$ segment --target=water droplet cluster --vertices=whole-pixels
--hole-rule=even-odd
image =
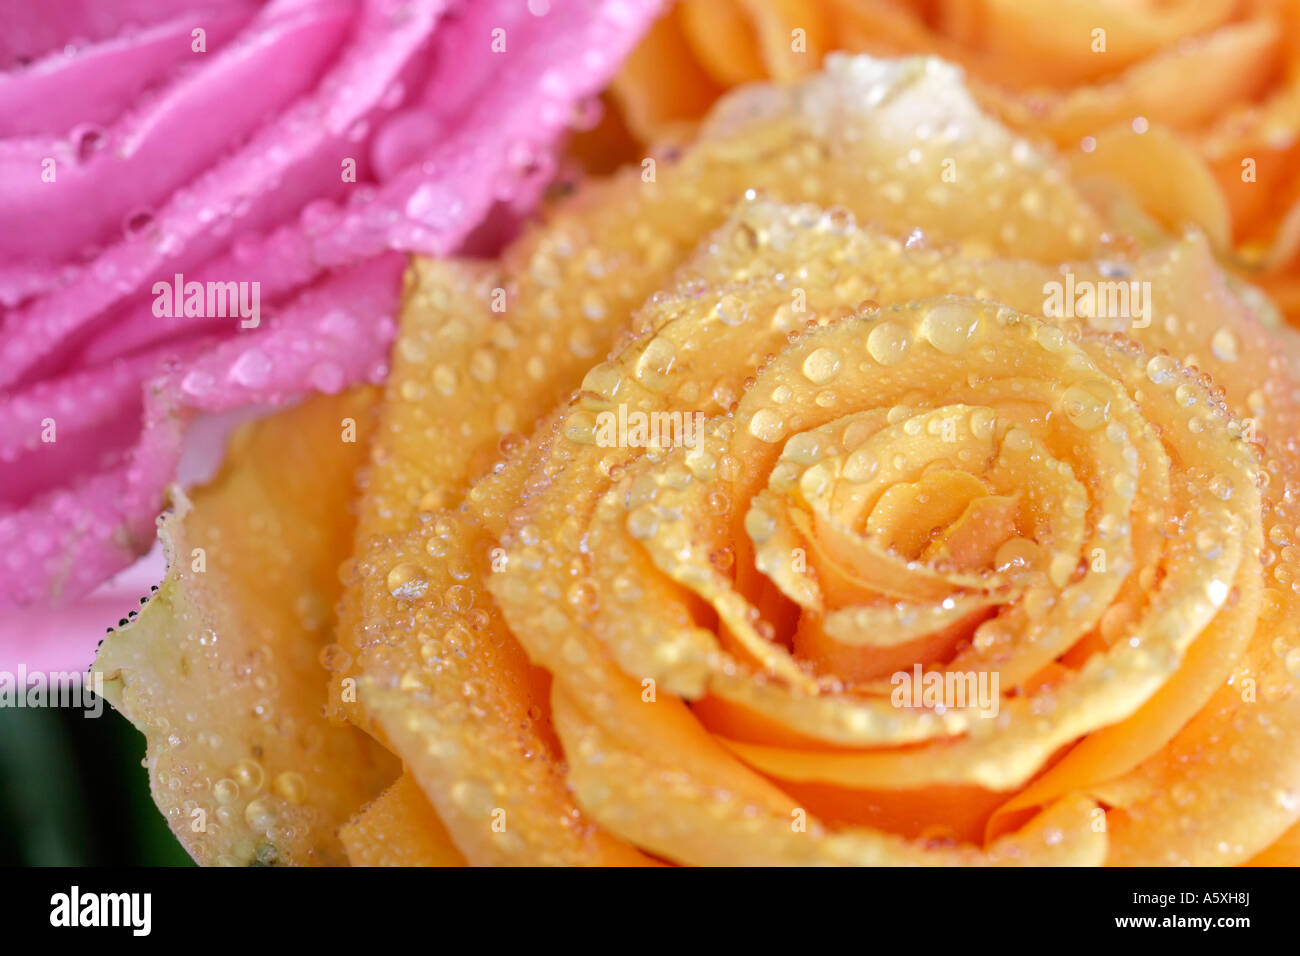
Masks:
[[[316,652],[328,711],[375,736],[408,771],[357,827],[425,814],[411,787],[430,798],[457,851],[472,863],[634,862],[650,855],[692,863],[1229,862],[1243,859],[1294,820],[1300,612],[1296,350],[1254,319],[1256,305],[1222,277],[1204,240],[1192,234],[1143,250],[1105,241],[1106,224],[1051,160],[980,114],[947,66],[854,58],[794,87],[743,89],[714,112],[692,148],[664,160],[653,184],[631,174],[582,192],[493,263],[418,262],[408,278],[407,305],[362,485],[353,557],[344,566],[337,642]],[[1045,290],[1066,268],[1081,280],[1150,282],[1152,322],[1119,326],[1115,316],[1046,317]],[[597,441],[600,417],[616,410],[704,416],[694,441],[641,446]],[[900,706],[892,694],[897,673],[997,676],[994,714],[972,701]],[[900,841],[887,811],[936,786],[991,795]],[[305,776],[241,806],[249,828],[312,799],[312,781]],[[1024,788],[1032,820],[986,846],[981,835],[999,800]],[[223,796],[242,801],[252,768],[231,766],[221,781]],[[1110,782],[1130,797],[1105,810],[1090,795]],[[846,821],[819,792],[870,807]],[[935,169],[953,155],[963,174],[944,184]]]

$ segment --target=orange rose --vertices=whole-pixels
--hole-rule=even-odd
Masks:
[[[110,696],[147,735],[154,793],[178,836],[200,861],[528,864],[1234,863],[1296,861],[1300,790],[1300,571],[1297,560],[1297,338],[1259,291],[1222,272],[1200,233],[1170,239],[1119,195],[1081,191],[1062,163],[978,111],[950,65],[844,57],[794,87],[746,87],[712,112],[694,145],[580,190],[494,262],[415,262],[386,393],[328,397],[257,424],[237,441],[220,476],[165,522],[172,563],[162,591],[99,653]],[[351,474],[369,437],[369,459],[353,514]]]
[[[1293,0],[1202,0],[1133,4],[1102,0],[942,0],[936,3],[889,0],[682,0],[652,29],[613,86],[628,125],[646,142],[657,141],[675,122],[697,119],[723,89],[768,77],[787,81],[816,70],[826,52],[838,49],[882,55],[934,53],[963,66],[978,100],[1015,128],[1053,141],[1083,173],[1101,172],[1130,184],[1147,209],[1172,228],[1190,221],[1201,225],[1222,253],[1235,246],[1232,264],[1263,282],[1293,322],[1300,323],[1300,8]]]

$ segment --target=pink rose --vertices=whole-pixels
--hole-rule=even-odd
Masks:
[[[150,549],[165,486],[175,475],[186,426],[196,414],[293,401],[311,390],[330,392],[385,377],[406,252],[446,253],[499,232],[534,204],[553,171],[553,147],[607,81],[659,5],[655,0],[249,0],[130,0],[41,4],[6,0],[0,64],[0,365],[0,611],[27,604],[62,605],[77,599]],[[85,663],[98,636],[92,628],[74,643],[45,638],[40,657],[52,666]],[[32,631],[0,634],[0,666],[34,652]]]

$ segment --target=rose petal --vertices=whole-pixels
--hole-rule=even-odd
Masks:
[[[520,4],[368,1],[359,8],[332,0],[284,0],[256,11],[239,2],[210,7],[208,51],[191,52],[187,16],[145,3],[97,19],[39,20],[15,28],[12,44],[28,57],[58,45],[60,32],[81,21],[91,47],[51,57],[0,82],[0,98],[16,107],[0,160],[22,167],[10,181],[15,244],[0,280],[0,355],[22,419],[7,424],[4,453],[45,454],[31,476],[58,475],[56,486],[30,501],[36,478],[4,488],[9,508],[0,513],[0,540],[7,549],[0,605],[67,598],[97,584],[146,548],[163,486],[174,474],[181,430],[190,412],[292,400],[312,390],[333,391],[381,375],[400,288],[398,251],[449,252],[502,200],[524,210],[541,194],[550,151],[572,121],[574,103],[597,92],[658,5],[650,0],[616,4],[583,2],[534,16]],[[152,286],[179,273],[189,281],[258,282],[269,328],[211,349],[206,339],[230,337],[235,321],[186,316],[158,321]],[[85,89],[109,61],[120,65],[120,85],[78,100],[103,129],[79,128],[72,143],[48,139],[65,133],[58,109],[40,118],[21,105],[41,95]],[[95,426],[111,417],[126,424],[142,404],[129,379],[142,383],[156,357],[186,364],[145,386],[140,436]],[[56,409],[63,448],[34,447],[31,429]],[[150,85],[167,63],[190,64],[155,91]],[[509,26],[507,51],[493,53],[491,27]],[[48,153],[56,159],[57,180],[42,183],[40,161]],[[340,178],[340,161],[355,158],[358,184]]]
[[[375,393],[364,390],[317,398],[290,411],[245,427],[232,441],[232,455],[214,481],[195,492],[191,502],[178,492],[176,512],[162,519],[168,576],[138,617],[105,640],[95,662],[109,700],[146,734],[151,789],[177,839],[202,863],[340,864],[345,855],[336,830],[399,773],[389,754],[353,728],[331,724],[322,715],[322,652],[332,636],[332,611],[340,586],[336,569],[348,549],[353,521],[347,510],[355,468],[362,462]],[[221,724],[218,734],[200,731]]]

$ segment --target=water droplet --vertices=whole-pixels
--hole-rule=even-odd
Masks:
[[[335,394],[342,389],[346,381],[344,370],[335,362],[325,361],[313,366],[309,373],[309,381],[312,387],[325,394]]]
[[[126,216],[123,222],[123,233],[127,239],[133,239],[145,232],[153,223],[154,217],[152,211],[145,209],[138,209]]]
[[[1011,537],[999,547],[994,558],[994,567],[1000,572],[1024,570],[1031,570],[1040,565],[1042,559],[1041,550],[1035,542],[1021,537]]]
[[[719,322],[728,326],[739,326],[748,320],[749,316],[747,307],[744,301],[738,296],[729,294],[722,297],[718,302],[715,308],[715,315]]]
[[[776,530],[776,522],[770,513],[760,507],[751,507],[744,518],[744,527],[751,540],[760,544],[770,539]]]
[[[264,779],[264,773],[260,764],[254,760],[246,758],[237,762],[231,772],[231,776],[239,785],[243,792],[254,793],[261,789]]]
[[[583,294],[581,301],[581,306],[584,317],[592,321],[600,321],[606,314],[606,306],[601,296],[596,291],[588,291]]]
[[[575,581],[568,589],[565,597],[571,605],[578,609],[586,611],[593,611],[597,603],[597,592],[594,584],[587,580]]]
[[[331,643],[326,645],[321,649],[318,659],[323,668],[331,672],[339,672],[344,670],[352,663],[352,657],[342,646],[336,643]]]
[[[274,809],[268,801],[262,799],[258,799],[250,802],[245,809],[245,819],[249,826],[258,832],[263,832],[273,824],[275,820]]]
[[[628,516],[627,523],[628,532],[635,538],[639,540],[647,540],[651,538],[657,533],[659,525],[658,516],[651,506],[641,506],[632,511]]]
[[[841,475],[846,481],[857,484],[863,483],[869,480],[878,468],[878,462],[874,455],[864,448],[859,448],[849,455],[845,460],[842,467]]]
[[[774,443],[780,440],[785,432],[785,420],[778,412],[770,408],[760,408],[753,416],[749,424],[749,432],[759,440],[769,443]]]
[[[272,366],[269,357],[259,349],[251,348],[241,354],[231,367],[229,374],[230,380],[247,388],[258,388],[266,384],[269,379]]]
[[[219,804],[228,805],[238,799],[240,790],[238,784],[233,779],[227,778],[222,778],[213,785],[213,794]]]
[[[426,593],[429,586],[429,582],[423,568],[413,563],[403,562],[392,568],[386,578],[387,587],[392,596],[400,600],[407,600],[418,599]]]
[[[636,376],[647,388],[658,389],[665,387],[667,378],[673,368],[677,358],[675,347],[665,338],[655,338],[649,342],[636,364]]]
[[[444,592],[444,601],[448,610],[459,613],[467,612],[473,606],[474,596],[473,592],[467,586],[458,584],[450,587]]]
[[[841,360],[840,354],[836,351],[828,348],[819,348],[810,353],[805,360],[802,367],[804,375],[814,384],[823,384],[834,378],[840,368]]]
[[[793,436],[787,443],[782,453],[783,457],[802,464],[813,464],[821,457],[821,442],[819,436],[812,432],[806,432]]]
[[[1211,348],[1213,355],[1221,361],[1232,362],[1238,358],[1238,343],[1235,334],[1227,328],[1222,328],[1216,332],[1211,341]]]
[[[1071,385],[1064,390],[1061,397],[1062,407],[1066,416],[1076,427],[1086,430],[1092,430],[1098,428],[1108,420],[1108,404],[1081,385]]]
[[[965,306],[953,303],[943,303],[932,308],[926,316],[922,328],[927,339],[938,350],[946,354],[958,354],[966,349],[975,335],[980,323],[978,314],[973,310]]]
[[[990,408],[976,408],[971,411],[968,421],[968,425],[973,436],[977,438],[986,440],[991,438],[995,435],[997,422],[997,414]]]
[[[457,385],[457,377],[455,371],[446,365],[439,365],[434,369],[433,376],[434,387],[445,396],[450,396],[455,393]]]
[[[497,362],[491,351],[487,349],[479,349],[472,355],[470,363],[470,375],[481,383],[490,383],[495,379],[497,372]]]
[[[1173,381],[1177,374],[1179,366],[1175,359],[1166,355],[1152,357],[1147,364],[1146,373],[1149,380],[1155,385],[1166,385]]]
[[[1218,535],[1206,529],[1199,530],[1194,539],[1195,547],[1202,556],[1209,559],[1217,558],[1222,552],[1222,543]]]
[[[900,363],[904,358],[910,343],[910,334],[906,328],[894,322],[884,321],[874,327],[867,338],[867,349],[872,358],[881,365],[890,366]]]
[[[1284,661],[1285,666],[1289,674],[1293,677],[1300,679],[1300,648],[1293,648],[1288,653]]]
[[[1038,328],[1035,334],[1036,339],[1040,346],[1049,352],[1055,353],[1064,349],[1067,344],[1067,339],[1064,332],[1056,326],[1044,324]]]
[[[104,129],[96,125],[90,124],[85,124],[75,128],[70,134],[70,138],[74,152],[79,162],[86,162],[102,149],[106,141],[106,134]]]

